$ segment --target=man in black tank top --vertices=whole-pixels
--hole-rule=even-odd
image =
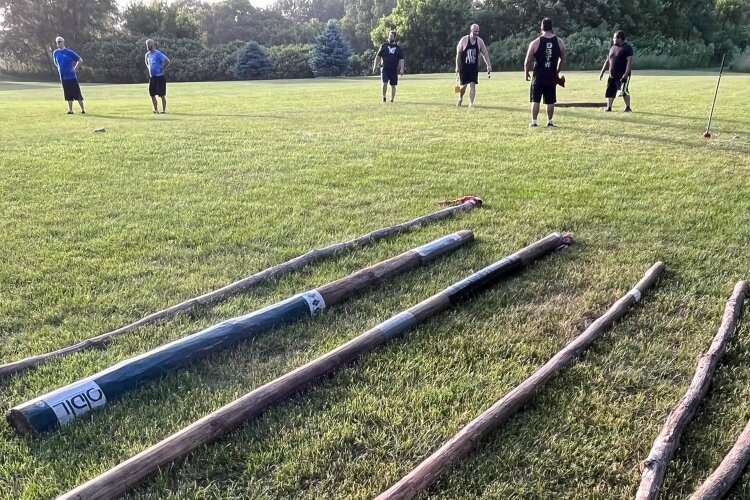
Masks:
[[[524,65],[525,80],[531,80],[530,94],[531,108],[531,127],[536,127],[542,97],[547,107],[547,127],[554,127],[553,118],[556,99],[556,87],[560,78],[560,73],[565,66],[566,56],[564,41],[553,34],[551,18],[544,18],[541,25],[541,36],[532,41],[529,45]],[[533,70],[533,79],[529,76]]]
[[[457,78],[460,82],[460,95],[456,105],[461,107],[467,84],[470,86],[470,107],[474,107],[474,101],[476,93],[475,85],[478,84],[478,63],[479,55],[481,54],[485,62],[487,70],[489,76],[491,69],[489,54],[486,46],[482,39],[478,37],[479,27],[477,24],[472,24],[470,30],[470,34],[461,38],[456,49],[456,67]]]

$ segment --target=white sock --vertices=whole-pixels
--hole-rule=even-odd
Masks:
[[[537,120],[536,119],[532,119],[531,122],[532,125],[536,125],[537,124]]]

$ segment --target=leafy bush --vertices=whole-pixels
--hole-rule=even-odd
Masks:
[[[522,34],[512,35],[506,38],[493,43],[488,48],[493,69],[496,70],[517,70],[522,71],[528,45],[537,35],[532,32],[527,34]]]
[[[597,28],[586,28],[576,33],[574,33],[565,39],[566,49],[566,53],[568,61],[566,66],[570,69],[600,69],[608,54],[609,49],[611,45],[611,32],[605,25]]]
[[[737,55],[731,62],[730,66],[732,70],[739,72],[750,73],[750,47],[747,47],[742,53]]]
[[[145,47],[145,38],[127,35],[113,35],[95,40],[84,45],[80,52],[84,60],[81,72],[81,78],[89,81],[100,82],[134,83],[148,81],[148,70],[144,63]]]
[[[271,47],[268,52],[272,63],[272,72],[273,78],[286,79],[309,78],[315,77],[308,62],[312,49],[312,45],[308,44],[294,44]]]
[[[360,54],[352,54],[349,59],[349,67],[345,75],[348,76],[365,76],[370,75],[372,71],[372,67],[376,52],[373,49],[369,49]]]
[[[245,46],[246,42],[236,41],[230,43],[218,45],[205,49],[200,55],[200,68],[194,79],[199,81],[214,80],[228,80],[235,79],[231,69],[235,65],[238,55]]]
[[[634,49],[634,68],[641,69],[684,69],[706,67],[714,61],[714,44],[706,44],[701,41],[679,41],[669,38],[654,36],[654,37],[634,39],[631,43]]]
[[[200,56],[204,52],[205,47],[201,42],[191,39],[161,39],[157,37],[155,39],[158,44],[158,50],[162,51],[170,60],[170,64],[166,71],[166,75],[169,80],[176,81],[196,81],[202,72],[202,64]],[[142,60],[145,53],[145,47],[140,59]]]
[[[245,48],[241,50],[233,67],[232,72],[237,78],[246,80],[251,79],[266,79],[271,75],[272,67],[271,61],[265,48],[256,42],[252,41],[246,44]]]

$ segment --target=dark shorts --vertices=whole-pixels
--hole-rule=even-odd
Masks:
[[[396,70],[391,71],[383,68],[381,74],[382,82],[384,83],[388,82],[390,85],[394,86],[398,84],[398,71]]]
[[[471,83],[478,84],[478,76],[479,72],[478,69],[478,65],[473,65],[468,67],[462,66],[459,74],[460,76],[460,84],[465,85]]]
[[[605,93],[605,98],[614,98],[618,96],[618,92],[621,91],[620,96],[629,96],[629,86],[630,76],[628,76],[625,81],[621,83],[619,79],[609,77],[607,81],[607,85]]]
[[[556,84],[539,84],[533,83],[530,88],[530,102],[539,103],[544,99],[544,103],[548,105],[556,103]]]
[[[79,84],[76,78],[69,80],[61,80],[64,96],[65,101],[83,100]]]
[[[156,76],[154,77],[150,77],[149,84],[149,95],[153,97],[154,96],[166,96],[166,80],[165,76]]]

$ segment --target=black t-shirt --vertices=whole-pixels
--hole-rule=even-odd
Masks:
[[[633,56],[633,48],[627,43],[625,42],[619,46],[615,44],[611,48],[608,55],[609,65],[609,74],[613,79],[620,80],[624,76],[627,65],[627,58]]]
[[[561,54],[557,36],[547,37],[539,36],[539,44],[534,56],[535,63],[533,72],[534,76],[533,83],[541,85],[556,85],[558,76],[558,65]]]
[[[382,43],[377,55],[383,59],[383,70],[390,72],[396,72],[398,69],[399,60],[404,59],[403,52],[397,43],[387,43]]]

